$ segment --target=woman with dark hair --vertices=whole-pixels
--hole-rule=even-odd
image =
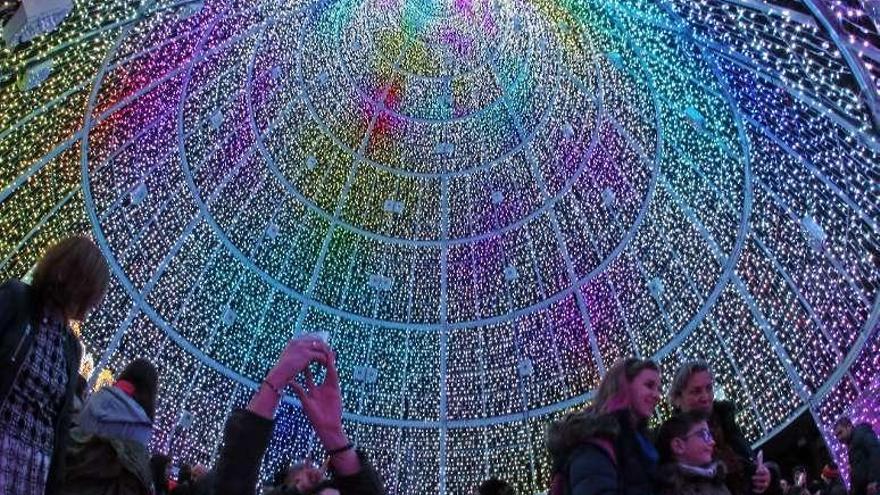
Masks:
[[[136,359],[127,365],[113,386],[104,387],[93,395],[85,405],[78,417],[78,425],[70,431],[70,444],[67,449],[64,494],[89,495],[109,494],[120,495],[147,495],[151,493],[152,478],[149,454],[147,448],[152,434],[156,395],[158,386],[158,374],[154,366],[146,359]]]
[[[19,280],[9,280],[0,287],[0,459],[4,460],[0,479],[0,495],[57,494],[61,488],[65,449],[76,388],[81,352],[80,344],[68,325],[71,320],[82,321],[101,301],[106,291],[109,279],[109,269],[101,252],[89,238],[81,236],[66,239],[51,247],[38,263],[30,287]]]
[[[654,361],[631,358],[617,362],[607,371],[600,384],[594,402],[585,410],[569,414],[548,428],[547,445],[553,462],[553,476],[550,495],[649,495],[653,493],[654,476],[659,455],[649,439],[647,424],[660,399],[660,368]]]

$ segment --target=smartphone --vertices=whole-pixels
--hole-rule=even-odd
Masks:
[[[297,336],[296,339],[313,340],[318,340],[323,342],[328,345],[329,341],[329,332],[323,331],[318,331],[316,332],[305,332]]]

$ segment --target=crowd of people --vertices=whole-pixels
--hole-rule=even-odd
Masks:
[[[265,495],[382,495],[386,490],[368,458],[350,439],[342,426],[342,399],[334,351],[320,337],[306,335],[291,339],[246,406],[231,413],[225,424],[223,446],[212,468],[183,465],[172,478],[170,457],[149,453],[149,442],[153,432],[160,375],[150,361],[136,358],[120,372],[114,384],[90,394],[79,370],[81,348],[68,322],[81,321],[102,301],[111,275],[100,251],[88,237],[71,237],[52,247],[39,262],[29,285],[13,279],[0,286],[0,495],[199,495],[254,494],[258,485],[259,468],[272,435],[276,410],[286,388],[291,387],[327,456],[323,465],[306,461],[284,467],[263,491]],[[654,432],[647,427],[661,400],[661,368],[651,360],[631,358],[616,362],[603,377],[592,404],[548,426],[547,445],[552,461],[551,495],[880,495],[880,442],[871,426],[842,417],[834,425],[834,436],[848,448],[850,477],[848,491],[835,464],[825,466],[818,481],[810,482],[804,469],[795,470],[790,478],[783,477],[777,465],[754,452],[737,422],[733,403],[715,400],[713,373],[706,362],[690,361],[678,368],[667,395],[674,411]],[[514,495],[513,486],[494,477],[474,488],[474,495]],[[317,382],[310,369],[316,365],[326,372]]]

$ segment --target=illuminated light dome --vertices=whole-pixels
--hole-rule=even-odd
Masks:
[[[324,330],[339,354],[347,430],[375,462],[391,494],[466,493],[490,474],[513,481],[521,494],[546,490],[549,468],[542,435],[547,422],[588,402],[606,368],[623,356],[653,357],[663,365],[666,381],[683,360],[701,356],[712,363],[722,393],[743,408],[737,417],[754,443],[767,439],[806,410],[825,428],[875,381],[880,369],[880,239],[879,46],[877,14],[859,1],[619,0],[378,0],[80,1],[54,31],[0,51],[0,268],[3,278],[24,276],[47,245],[68,233],[90,232],[110,262],[115,279],[104,303],[81,327],[93,380],[105,380],[135,356],[148,357],[161,368],[161,397],[153,448],[191,462],[212,463],[228,412],[244,405],[289,337]],[[294,398],[282,406],[263,474],[293,459],[322,453]],[[0,0],[0,19],[13,17],[19,0]]]

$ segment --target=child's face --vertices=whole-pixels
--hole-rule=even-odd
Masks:
[[[672,448],[677,460],[682,463],[697,466],[704,466],[712,463],[715,443],[706,421],[700,421],[692,426],[686,435],[672,440]]]

